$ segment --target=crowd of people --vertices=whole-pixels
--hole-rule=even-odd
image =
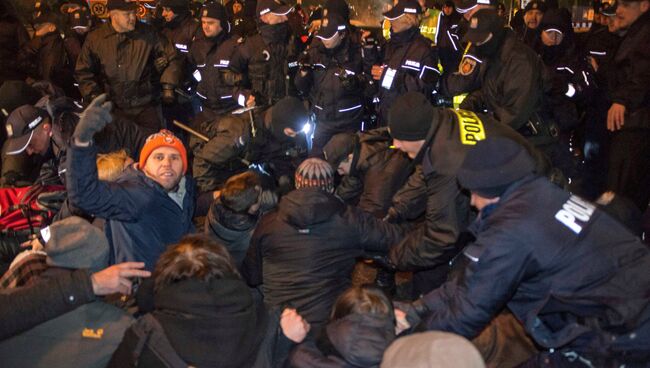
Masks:
[[[645,367],[650,365],[650,72],[650,0],[623,0],[595,5],[593,22],[588,32],[574,32],[571,13],[555,0],[533,0],[515,14],[495,0],[398,0],[385,7],[383,24],[365,28],[356,23],[345,0],[328,0],[309,8],[276,0],[231,0],[227,2],[106,0],[104,16],[84,0],[37,1],[27,17],[19,16],[9,1],[0,3],[0,113],[4,125],[0,200],[0,359],[5,367]]]

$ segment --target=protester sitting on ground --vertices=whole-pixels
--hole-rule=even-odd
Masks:
[[[212,204],[205,221],[205,233],[212,237],[224,245],[231,255],[237,267],[241,266],[247,252],[251,237],[261,215],[277,205],[277,196],[272,190],[264,189],[263,180],[263,174],[250,170],[249,171],[233,176],[226,181],[219,197]]]
[[[304,341],[293,350],[290,359],[291,366],[296,368],[313,367],[378,367],[385,350],[395,338],[395,322],[392,302],[380,288],[369,285],[351,287],[339,296],[333,308],[329,322],[319,337],[315,340]]]
[[[326,161],[316,158],[310,158],[301,163],[295,174],[296,189],[282,197],[277,209],[264,215],[252,236],[249,251],[242,267],[242,271],[250,286],[259,287],[264,295],[265,305],[274,307],[291,304],[311,325],[316,337],[319,329],[327,320],[333,304],[340,291],[350,286],[352,273],[356,258],[362,256],[365,251],[386,252],[390,246],[400,240],[403,234],[400,227],[379,220],[359,209],[346,205],[338,198],[332,194],[334,190],[333,169]]]
[[[203,235],[192,235],[186,237],[163,253],[158,261],[154,275],[152,295],[143,292],[148,286],[143,285],[137,297],[153,297],[152,311],[139,319],[126,333],[123,340],[108,367],[158,367],[163,366],[230,367],[275,367],[284,365],[270,363],[273,358],[283,363],[284,358],[273,355],[276,351],[286,355],[295,341],[302,341],[309,330],[309,326],[293,310],[288,310],[272,325],[263,306],[255,301],[249,289],[242,280],[227,251],[224,247]],[[273,339],[266,339],[267,328],[271,329]],[[292,323],[281,322],[286,318],[290,319]],[[271,360],[263,362],[266,357]]]
[[[10,337],[95,300],[97,296],[119,293],[127,295],[131,293],[133,277],[150,277],[150,271],[141,270],[145,263],[137,262],[126,262],[108,267],[101,271],[93,273],[86,269],[70,270],[36,285],[8,290],[0,292],[0,340]]]
[[[134,321],[133,317],[123,309],[99,298],[69,312],[38,325],[18,335],[0,342],[0,354],[4,367],[69,367],[75,365],[82,367],[105,367],[120,342],[125,331]],[[91,272],[96,272],[108,266],[109,246],[106,237],[102,231],[79,217],[71,217],[50,226],[49,238],[44,247],[47,254],[41,261],[44,267],[40,273],[31,277],[33,284],[37,285],[62,274],[68,274],[70,269],[87,269]]]
[[[191,176],[187,175],[187,154],[182,142],[169,131],[163,130],[150,136],[141,150],[138,163],[126,169],[115,183],[99,181],[95,159],[98,150],[93,143],[93,136],[112,120],[110,113],[111,105],[106,95],[101,95],[94,100],[82,115],[73,135],[73,141],[69,149],[69,169],[66,174],[68,194],[71,204],[98,217],[106,219],[106,230],[112,249],[111,262],[134,261],[144,261],[148,270],[152,270],[158,257],[168,245],[176,242],[186,234],[193,232],[192,216],[194,208],[194,184]]]
[[[431,367],[442,368],[484,368],[485,366],[480,354],[471,342],[461,336],[441,331],[434,331],[430,332],[419,333],[397,339],[384,353],[380,368],[427,368]]]

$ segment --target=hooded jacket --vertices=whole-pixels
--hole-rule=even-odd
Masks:
[[[362,367],[366,368],[379,367],[384,352],[395,338],[395,326],[392,316],[369,314],[351,314],[338,320],[330,322],[326,327],[322,341],[317,342],[307,341],[297,346],[290,357],[290,366],[296,368],[344,368]]]
[[[386,252],[389,246],[397,242],[403,236],[400,227],[382,222],[356,208],[347,206],[336,197],[315,188],[305,188],[290,192],[282,198],[277,209],[263,216],[252,237],[248,255],[244,262],[243,272],[250,286],[261,286],[266,304],[272,306],[291,305],[317,330],[326,321],[336,297],[350,285],[355,259],[367,251]]]
[[[106,219],[105,230],[112,250],[111,263],[118,263],[126,261],[143,261],[147,270],[153,270],[158,258],[168,246],[179,241],[183,236],[194,231],[192,220],[195,200],[194,182],[188,174],[179,184],[179,191],[185,191],[181,208],[159,184],[145,175],[142,171],[132,166],[126,169],[115,182],[103,182],[98,179],[95,159],[98,149],[93,145],[86,147],[78,147],[73,144],[68,149],[69,167],[66,173],[66,184],[71,204],[90,214]]]
[[[622,225],[590,203],[559,188],[544,178],[531,175],[510,185],[498,203],[486,207],[472,228],[477,240],[462,252],[469,261],[462,276],[449,281],[422,299],[432,313],[422,321],[427,329],[452,332],[471,338],[477,335],[503,307],[507,306],[524,325],[527,333],[541,346],[548,349],[566,348],[581,353],[620,356],[625,353],[648,352],[650,347],[650,297],[647,292],[650,281],[647,270],[650,266],[650,250]]]
[[[255,215],[236,213],[226,207],[222,204],[220,199],[216,199],[211,206],[205,221],[205,233],[219,241],[229,252],[233,258],[237,267],[240,267],[246,255],[252,234],[256,226],[259,219],[259,215]]]

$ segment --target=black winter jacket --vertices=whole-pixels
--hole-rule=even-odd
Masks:
[[[463,110],[439,109],[434,120],[441,123],[429,147],[424,147],[426,153],[419,169],[410,177],[408,182],[393,198],[393,208],[388,211],[394,218],[411,219],[420,215],[423,210],[426,214],[426,220],[423,226],[409,233],[403,241],[391,249],[390,254],[391,261],[400,269],[411,270],[433,267],[448,260],[442,255],[448,252],[454,253],[454,246],[460,234],[470,223],[469,195],[458,186],[456,175],[468,149],[472,147],[476,138],[495,136],[507,137],[524,145],[535,159],[538,173],[546,173],[549,168],[546,158],[521,136],[511,128],[500,123],[485,114],[476,114]],[[469,132],[478,126],[477,117],[480,121],[480,132],[478,136]]]
[[[366,368],[379,367],[384,352],[395,338],[395,328],[393,316],[370,314],[351,314],[340,319],[328,323],[320,340],[316,342],[309,340],[297,346],[290,356],[290,366],[296,368],[345,368],[362,367]]]
[[[448,282],[422,298],[432,313],[423,321],[427,329],[448,331],[471,338],[477,335],[503,307],[507,306],[524,325],[528,334],[542,347],[553,349],[566,348],[585,353],[618,354],[627,351],[647,352],[650,348],[650,278],[647,271],[650,266],[650,250],[622,225],[590,203],[559,188],[544,178],[531,175],[511,185],[496,204],[485,207],[473,228],[477,240],[462,252],[469,261],[463,276]]]
[[[181,59],[176,50],[167,39],[161,36],[150,26],[137,22],[135,30],[127,33],[117,33],[112,27],[110,23],[106,23],[90,33],[87,37],[76,65],[75,76],[79,84],[79,89],[84,99],[89,102],[94,97],[105,92],[109,93],[111,100],[121,109],[125,109],[144,106],[158,103],[162,84],[173,86],[178,86],[183,72]],[[156,70],[155,61],[164,59],[167,65],[162,71]]]
[[[160,32],[177,50],[182,56],[187,56],[194,40],[200,31],[200,22],[189,14],[180,15],[170,22],[166,22],[164,23]]]
[[[332,50],[327,49],[321,42],[305,51],[306,63],[311,64],[310,68],[302,68],[308,73],[303,77],[300,71],[295,78],[296,87],[301,93],[308,96],[318,123],[326,125],[329,129],[348,129],[359,125],[363,117],[364,111],[364,86],[360,78],[363,71],[363,63],[360,45],[351,41],[349,36],[343,40],[341,44]]]
[[[382,219],[391,205],[393,196],[405,183],[409,175],[409,161],[408,156],[399,150],[391,149],[392,140],[387,130],[377,130],[358,133],[358,142],[354,153],[353,166],[349,175],[344,176],[336,190],[336,194],[347,203],[356,205],[361,209]]]
[[[29,36],[24,26],[17,18],[6,14],[0,16],[0,84],[6,80],[12,80],[23,79],[25,71],[21,70],[17,61],[18,52],[30,41]],[[0,4],[0,6],[5,6],[5,4]]]
[[[646,12],[631,25],[627,33],[623,38],[614,57],[614,64],[610,71],[609,86],[612,102],[621,104],[626,107],[624,129],[632,129],[637,128],[650,129],[650,49],[647,44],[650,37],[650,12]]]
[[[544,65],[535,52],[517,39],[514,33],[510,30],[505,30],[497,54],[492,57],[485,58],[484,62],[480,64],[480,73],[481,85],[480,89],[471,92],[461,104],[461,108],[473,111],[487,111],[493,114],[498,121],[519,131],[524,128],[533,114],[541,105],[545,86],[544,81]]]
[[[205,221],[205,233],[217,240],[227,249],[233,258],[237,267],[240,267],[246,255],[252,234],[258,222],[259,215],[242,214],[234,212],[223,205],[220,199],[216,199],[211,205]]]
[[[395,99],[406,92],[413,91],[419,92],[429,97],[435,87],[440,75],[438,68],[438,55],[430,40],[421,35],[417,26],[408,30],[392,35],[385,47],[383,60],[384,70],[380,80],[376,82],[379,90],[380,116],[380,126],[386,126],[388,110]]]
[[[336,297],[350,285],[355,259],[363,254],[365,250],[384,252],[401,238],[402,232],[399,227],[380,221],[356,208],[347,206],[336,197],[315,188],[306,188],[290,192],[282,198],[277,209],[263,216],[252,237],[249,251],[242,270],[250,286],[261,286],[266,304],[270,306],[289,305],[296,309],[312,326],[312,330],[318,330],[326,321]]]

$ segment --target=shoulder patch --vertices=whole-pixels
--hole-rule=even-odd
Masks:
[[[464,57],[459,65],[459,69],[458,71],[461,75],[466,76],[471,75],[474,71],[477,64],[478,64],[476,60],[473,59],[468,57]]]

